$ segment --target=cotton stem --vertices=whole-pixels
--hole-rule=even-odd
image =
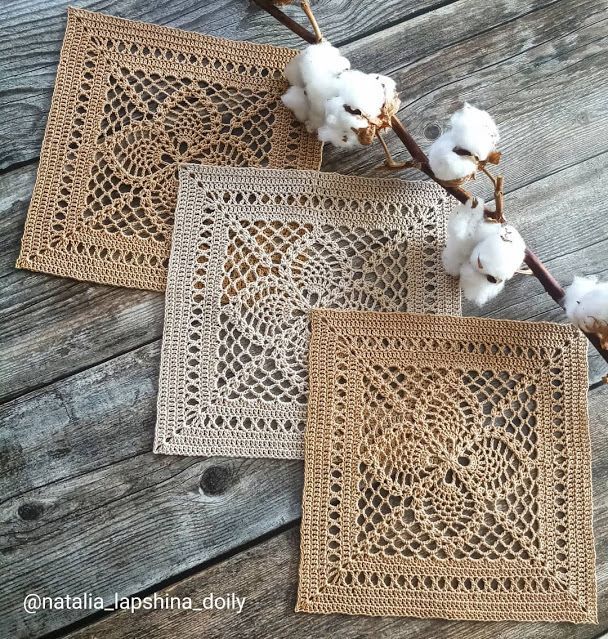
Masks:
[[[313,12],[309,4],[306,0],[302,0],[299,4],[306,15],[312,27],[316,37],[317,42],[321,42],[323,38],[322,34]]]
[[[317,34],[311,32],[290,17],[268,0],[253,0],[257,5],[271,15],[278,21],[302,39],[310,44],[314,44],[318,42]]]

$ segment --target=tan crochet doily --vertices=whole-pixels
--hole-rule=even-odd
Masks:
[[[177,165],[192,162],[226,165],[289,168],[319,168],[322,147],[294,118],[279,100],[287,85],[281,71],[296,52],[289,49],[221,39],[148,24],[134,22],[71,8],[36,182],[17,266],[72,278],[145,289],[164,290],[178,183]]]
[[[305,441],[305,474],[298,611],[496,620],[596,621],[596,595],[592,522],[591,465],[586,403],[587,385],[586,339],[573,327],[549,324],[403,314],[317,310],[312,313],[312,338],[310,350],[310,399]]]
[[[325,307],[398,311],[402,310],[459,313],[458,287],[439,265],[450,204],[444,191],[435,184],[359,178],[328,173],[193,166],[182,168],[166,306],[155,452],[196,455],[222,455],[302,458],[307,392],[308,317],[310,308]]]

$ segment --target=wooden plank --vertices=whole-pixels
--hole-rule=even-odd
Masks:
[[[68,0],[11,0],[0,5],[3,47],[0,56],[0,169],[38,156],[49,107],[66,19],[66,8],[72,3]],[[132,0],[113,3],[102,0],[86,0],[78,2],[78,7],[100,11],[121,17],[185,29],[228,38],[296,47],[302,46],[302,41],[264,12],[248,1],[218,0],[179,0],[169,3],[143,3]],[[352,0],[341,1],[339,11],[335,11],[335,3],[327,0],[312,4],[327,37],[337,44],[359,38],[371,31],[376,31],[442,5],[442,0],[385,0],[381,3],[368,3],[362,16],[361,4]],[[296,6],[286,10],[303,24],[307,23],[305,16]]]
[[[36,166],[27,166],[0,176],[0,208],[3,212],[0,221],[0,332],[0,401],[5,401],[24,392],[158,339],[162,334],[164,299],[162,294],[92,284],[15,269],[14,265],[19,251],[20,239],[36,171]]]
[[[24,530],[15,525],[8,537],[11,548],[20,544],[22,553],[19,557],[22,567],[32,548],[41,549],[41,554],[35,556],[29,566],[40,566],[40,581],[55,589],[59,585],[42,565],[42,549],[53,558],[48,569],[59,573],[64,583],[88,586],[99,571],[96,561],[104,562],[111,553],[109,546],[90,536],[82,527],[80,513],[88,526],[94,530],[96,521],[110,522],[95,534],[109,536],[115,535],[119,547],[128,546],[126,555],[120,555],[116,560],[121,566],[113,565],[122,580],[122,592],[133,592],[143,587],[142,578],[151,563],[143,561],[140,573],[137,563],[139,556],[131,547],[130,517],[137,522],[148,516],[150,528],[136,522],[141,534],[137,541],[142,546],[142,541],[151,536],[147,531],[155,529],[155,515],[149,513],[149,498],[130,502],[131,490],[140,490],[142,496],[149,497],[152,489],[146,478],[149,473],[151,482],[160,481],[163,496],[152,502],[155,508],[166,508],[165,500],[181,497],[181,510],[192,503],[177,492],[177,486],[186,476],[193,496],[197,490],[194,480],[198,467],[188,465],[195,460],[176,461],[173,457],[165,467],[160,460],[149,455],[154,417],[153,412],[158,349],[158,344],[152,344],[92,370],[10,403],[5,407],[3,432],[10,432],[3,446],[13,446],[13,450],[5,448],[3,458],[9,469],[9,478],[14,482],[15,490],[24,494],[6,505],[2,520],[13,523],[16,515],[29,523]],[[5,310],[8,315],[18,308],[21,312],[18,331],[11,339],[34,342],[42,338],[34,332],[42,319],[47,323],[47,351],[29,357],[31,349],[16,350],[14,343],[8,352],[13,354],[11,361],[21,360],[21,392],[32,386],[27,366],[41,375],[37,383],[45,383],[96,363],[101,358],[112,357],[139,344],[138,340],[156,339],[160,335],[161,305],[156,306],[145,298],[137,298],[135,310],[130,310],[134,292],[88,285],[22,272],[20,276],[31,278],[23,287],[23,295],[19,294],[20,280],[11,280],[15,293]],[[577,35],[568,35],[564,23],[559,23],[549,47],[558,61],[558,69],[551,75],[544,74],[543,65],[554,65],[553,58],[547,60],[548,50],[535,44],[534,34],[545,28],[547,14],[543,10],[529,15],[536,16],[536,22],[526,24],[528,44],[522,44],[516,24],[508,24],[495,30],[493,41],[500,35],[502,63],[494,70],[504,81],[500,90],[489,85],[488,90],[495,100],[502,99],[510,74],[519,73],[531,81],[523,91],[531,90],[536,79],[541,83],[543,95],[560,95],[568,91],[558,73],[560,69],[568,69],[568,62],[573,54],[572,41],[582,45],[574,66],[583,65],[583,73],[589,69],[592,52],[592,30],[589,26]],[[578,228],[564,225],[568,219],[568,192],[557,180],[560,196],[550,202],[559,205],[564,213],[555,212],[555,219],[560,219],[560,234],[550,241],[553,228],[545,229],[538,235],[534,224],[535,240],[541,238],[548,248],[560,247],[564,236],[573,241],[578,237]],[[561,179],[568,176],[573,185],[578,183],[577,167],[563,171],[570,164],[592,156],[601,145],[593,143],[591,150],[584,143],[576,146],[561,158],[553,159],[549,171],[561,171],[555,177]],[[193,538],[189,528],[186,537],[189,550],[212,545],[212,554],[201,553],[194,558],[195,563],[232,547],[231,541],[214,544],[212,537]],[[518,137],[518,127],[512,126],[518,144],[509,151],[511,163],[537,148],[528,128]],[[599,139],[605,138],[605,122],[601,118],[575,124],[570,130],[573,137],[581,135],[588,141],[592,127]],[[585,112],[587,101],[579,70],[579,80],[564,103],[568,112]],[[248,484],[248,476],[268,478],[271,488],[277,479],[280,463],[269,462],[257,476],[253,466],[245,469],[242,481],[252,490],[256,483]],[[90,553],[72,565],[64,550],[58,550],[58,544],[76,548],[76,556],[91,539],[95,542],[100,555],[97,559]],[[511,186],[519,187],[524,205],[527,201],[523,185],[544,175],[545,168],[540,164],[531,167],[530,174],[515,176]],[[351,172],[358,171],[359,154],[354,154],[343,159],[336,153],[325,166]],[[589,250],[589,236],[583,238],[577,255],[575,245],[568,245],[568,265],[588,259]],[[527,100],[521,100],[514,111],[515,123],[524,121],[535,114],[538,106],[535,102],[528,107]],[[445,54],[429,55],[429,69],[449,69],[454,52],[449,50]],[[174,526],[184,525],[185,514],[181,512],[173,520],[171,515],[160,519],[159,530],[175,532]],[[189,565],[181,556],[172,555],[162,569],[171,575]],[[63,359],[59,350],[59,342],[70,338],[73,333],[77,347]],[[380,156],[376,148],[371,154],[368,150],[360,172],[368,172]],[[525,295],[520,298],[520,317],[532,312],[538,300],[527,301]],[[31,302],[41,311],[37,319],[28,326],[26,308]],[[478,52],[478,43],[488,43],[486,32],[467,43],[467,48]],[[498,314],[510,312],[510,292],[494,310]],[[82,327],[90,333],[90,339],[99,339],[98,346],[94,342],[89,352],[87,340],[79,338]],[[39,625],[34,621],[33,632],[58,626],[44,618]],[[527,58],[509,57],[515,51],[520,51],[524,45],[533,48]],[[438,96],[449,90],[445,77],[441,76],[437,82]],[[248,529],[247,535],[258,536],[275,524],[271,523],[260,528]],[[594,85],[588,87],[592,93],[590,104],[595,105],[601,89]],[[270,508],[274,522],[281,520],[282,505]],[[104,573],[102,568],[103,582],[109,592],[112,587],[111,572]],[[64,304],[73,294],[77,301],[62,317]],[[121,506],[110,507],[113,496],[128,507],[130,514],[123,511]],[[533,120],[541,132],[550,126],[548,120]],[[73,535],[60,538],[59,528],[72,527]],[[540,181],[538,186],[539,206],[546,194]],[[143,328],[147,332],[131,341],[132,331]],[[128,553],[134,553],[135,562],[125,571],[123,564],[130,561]],[[63,334],[60,327],[71,317],[73,322]],[[367,50],[371,66],[378,49]],[[469,87],[465,74],[454,82]],[[561,3],[568,11],[577,9],[573,3]],[[456,22],[450,26],[460,36],[463,32]],[[110,309],[121,318],[118,322],[106,313]],[[260,514],[251,503],[252,516],[259,520]],[[604,268],[595,257],[591,261],[592,267]],[[585,191],[581,189],[575,200],[582,202]],[[77,497],[80,484],[84,487],[82,501]],[[0,193],[12,197],[12,190],[0,189]],[[101,318],[86,314],[92,307]],[[603,193],[600,185],[596,201],[601,202]],[[46,295],[49,299],[49,312],[44,312]],[[562,108],[556,101],[548,112]],[[383,38],[370,38],[379,47]],[[103,295],[108,295],[108,306],[103,307]],[[580,228],[592,228],[581,219]],[[235,516],[233,525],[238,528],[240,517]],[[151,573],[151,579],[161,578],[159,573]],[[433,31],[425,31],[427,38],[432,39]],[[10,270],[5,277],[12,278],[16,273]],[[51,545],[44,546],[47,532]],[[171,538],[173,546],[182,535]],[[45,513],[56,520],[46,522]],[[468,14],[460,18],[463,24],[469,18]],[[596,61],[596,66],[603,70],[602,62]],[[291,493],[292,505],[298,496]],[[296,474],[292,466],[286,473]],[[53,497],[46,502],[47,491]],[[252,536],[237,539],[241,543]],[[104,495],[106,483],[110,494]],[[19,583],[23,584],[23,575],[19,575]],[[121,479],[116,483],[112,478],[117,476]],[[39,532],[32,531],[36,527],[42,527]],[[513,48],[509,49],[509,42],[513,40]],[[60,362],[53,369],[55,359]],[[279,488],[287,493],[289,488]],[[403,28],[402,36],[408,32]]]
[[[140,348],[76,375],[14,400],[0,407],[0,493],[5,500],[21,494],[25,500],[30,491],[63,480],[80,477],[95,470],[135,456],[148,453],[152,450],[160,348],[157,342]]]
[[[110,598],[114,591],[127,594],[152,585],[202,561],[206,561],[297,518],[301,491],[302,462],[293,461],[255,460],[158,456],[152,454],[159,344],[152,344],[7,404],[0,409],[0,487],[3,500],[0,506],[0,527],[2,587],[0,598],[0,637],[37,636],[83,617],[83,611],[45,612],[28,617],[20,610],[23,598],[30,590],[56,594],[91,588],[92,584]]]
[[[443,621],[430,619],[380,618],[340,615],[294,614],[298,576],[299,531],[296,527],[159,591],[159,595],[190,597],[195,605],[203,605],[203,598],[212,592],[219,596],[232,592],[246,599],[241,615],[228,611],[177,611],[161,610],[139,613],[119,612],[70,635],[70,639],[110,639],[128,636],[150,639],[178,636],[182,639],[197,638],[203,635],[207,639],[248,636],[307,638],[312,637],[415,637],[419,639],[459,639],[463,637],[474,639],[523,639],[535,637],[551,637],[555,639],[590,639],[606,631],[608,623],[608,388],[592,390],[589,397],[594,465],[593,470],[598,589],[599,625],[541,624],[507,622],[495,623]]]
[[[596,56],[597,41],[606,35],[606,23],[599,22],[589,5],[563,0],[558,14],[554,4],[430,55],[410,67],[413,81],[405,113],[415,123],[419,136],[437,131],[432,127],[446,116],[460,90],[494,101],[503,100],[506,153],[507,191],[513,192],[513,219],[533,220],[523,227],[531,247],[551,264],[556,255],[558,275],[567,282],[574,266],[588,273],[602,273],[605,232],[595,222],[602,217],[606,188],[599,178],[588,184],[589,172],[596,171],[593,157],[607,149],[608,115],[593,112],[604,101],[603,84],[597,80],[608,72],[608,60]],[[3,289],[0,328],[5,337],[0,366],[3,382],[0,397],[9,398],[160,337],[162,328],[162,299],[155,294],[102,287],[12,269],[18,246],[15,240],[19,234],[34,176],[34,167],[27,167],[0,177],[0,208],[11,212],[0,222],[0,285]],[[524,286],[520,297],[512,298],[522,284],[512,285],[483,313],[524,318],[559,319],[563,316],[533,280]],[[358,152],[329,151],[323,168],[350,173],[370,174],[381,161],[381,151],[376,147]],[[466,52],[490,51],[490,66],[483,69],[483,58],[474,58],[480,70],[474,74],[469,64],[453,66],[453,60],[466,59]],[[511,106],[507,88],[515,74],[528,82]],[[364,40],[370,69],[378,46],[383,46],[381,34]],[[471,35],[468,13],[449,17],[462,21],[454,31]],[[432,33],[418,17],[413,32],[433,42]],[[534,160],[539,154],[539,139],[546,142],[551,161]],[[409,23],[389,30],[392,40],[410,31]],[[539,183],[532,192],[521,187],[554,172],[555,177]],[[603,369],[597,357],[592,369],[596,380]],[[413,118],[409,112],[425,100],[427,106]],[[546,100],[539,108],[538,99],[523,99],[530,91]],[[578,21],[579,31],[570,33],[572,16]],[[591,164],[564,169],[588,158]],[[485,7],[484,12],[493,11],[504,4]],[[536,212],[548,223],[536,224]],[[511,211],[512,198],[507,196],[507,212]],[[400,84],[407,86],[407,68]],[[533,200],[533,210],[527,203],[528,192]],[[349,53],[360,46],[356,43],[348,47]],[[527,166],[527,173],[518,170],[520,164]],[[32,380],[31,369],[37,370],[37,378]],[[516,27],[523,20],[526,29]],[[520,217],[516,207],[526,211]],[[10,320],[19,313],[19,322]],[[550,221],[560,219],[557,227]]]

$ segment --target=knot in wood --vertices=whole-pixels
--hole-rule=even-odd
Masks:
[[[43,513],[44,509],[43,505],[38,503],[26,503],[19,506],[17,511],[18,515],[22,520],[29,521],[33,521],[39,519]]]
[[[232,484],[232,473],[226,466],[214,465],[206,469],[203,473],[200,480],[200,487],[204,494],[215,496],[225,493]]]
[[[441,134],[442,130],[441,126],[436,123],[430,123],[425,126],[423,133],[426,139],[430,140],[434,140],[438,138]]]

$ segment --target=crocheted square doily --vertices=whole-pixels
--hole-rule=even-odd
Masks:
[[[314,310],[309,364],[310,393],[306,440],[300,576],[297,610],[310,612],[435,617],[454,619],[596,622],[596,606],[590,448],[587,418],[587,381],[586,340],[573,326],[405,314]]]
[[[458,287],[439,265],[449,204],[443,190],[434,184],[360,178],[324,173],[288,170],[219,168],[190,166],[182,169],[166,304],[155,452],[197,455],[221,455],[302,458],[307,396],[307,359],[310,308],[333,307],[379,310],[408,310],[459,313]]]
[[[178,182],[177,171],[180,164],[195,162],[222,165],[292,168],[319,168],[322,145],[297,122],[279,99],[288,85],[281,72],[297,51],[265,45],[231,41],[69,8],[68,21],[35,187],[24,233],[18,267],[95,282],[162,291],[165,287]]]

